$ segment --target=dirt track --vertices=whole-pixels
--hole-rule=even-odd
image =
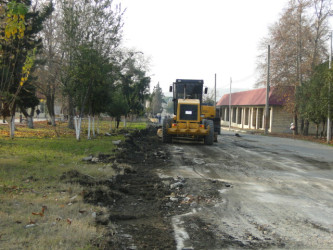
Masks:
[[[101,181],[86,194],[86,201],[108,207],[109,213],[97,215],[97,223],[107,227],[110,232],[105,243],[99,247],[115,249],[180,249],[271,248],[328,249],[333,247],[333,148],[322,145],[287,139],[250,135],[236,136],[232,133],[224,132],[219,138],[219,142],[211,146],[180,142],[169,144],[162,144],[152,130],[130,136],[117,152],[116,162],[113,167],[121,173],[113,179]]]

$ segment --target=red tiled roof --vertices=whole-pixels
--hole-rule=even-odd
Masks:
[[[266,88],[262,88],[258,89],[255,89],[247,91],[232,93],[231,92],[231,105],[234,106],[246,106],[261,105],[265,105],[266,103]],[[277,105],[281,106],[285,104],[285,98],[283,98],[283,96],[282,92],[273,87],[270,88],[269,99],[269,105]],[[230,94],[226,94],[218,101],[217,106],[228,106],[229,104],[229,96]],[[287,91],[289,94],[292,89],[288,88]]]

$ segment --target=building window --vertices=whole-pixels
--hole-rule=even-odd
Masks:
[[[242,111],[243,109],[242,108],[238,108],[237,120],[237,124],[241,124],[242,122]]]
[[[263,111],[264,109],[263,108],[259,108],[258,111],[258,122],[259,128],[263,128]]]
[[[222,120],[225,120],[226,119],[225,115],[226,111],[225,113],[225,108],[222,108],[222,106],[220,110],[221,112],[220,116]]]
[[[229,121],[229,108],[225,108],[226,116],[226,121]]]
[[[257,112],[257,108],[253,108],[252,122],[252,126],[255,128],[256,128],[256,124]]]
[[[232,108],[232,122],[235,123],[236,123],[236,114],[237,108]]]
[[[245,125],[249,125],[249,121],[248,123],[249,117],[249,108],[245,108],[245,119],[244,123]]]

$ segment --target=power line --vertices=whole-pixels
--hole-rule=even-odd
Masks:
[[[233,81],[235,80],[231,81],[234,83],[240,83],[245,81],[248,80],[256,75],[256,72],[253,72],[252,74],[241,79],[237,80]]]

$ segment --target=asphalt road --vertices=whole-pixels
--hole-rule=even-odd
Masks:
[[[172,218],[173,227],[178,249],[267,248],[329,249],[333,249],[333,148],[325,145],[291,139],[279,138],[258,135],[242,134],[238,137],[234,133],[223,131],[219,138],[219,142],[211,146],[190,143],[178,142],[169,145],[171,156],[170,167],[157,170],[161,178],[169,176],[176,178],[180,176],[187,179],[188,191],[194,197],[206,197],[203,202],[193,202],[193,210],[185,214],[180,214]],[[208,199],[207,192],[215,187],[203,183],[223,183],[223,188],[218,184],[219,199]]]

